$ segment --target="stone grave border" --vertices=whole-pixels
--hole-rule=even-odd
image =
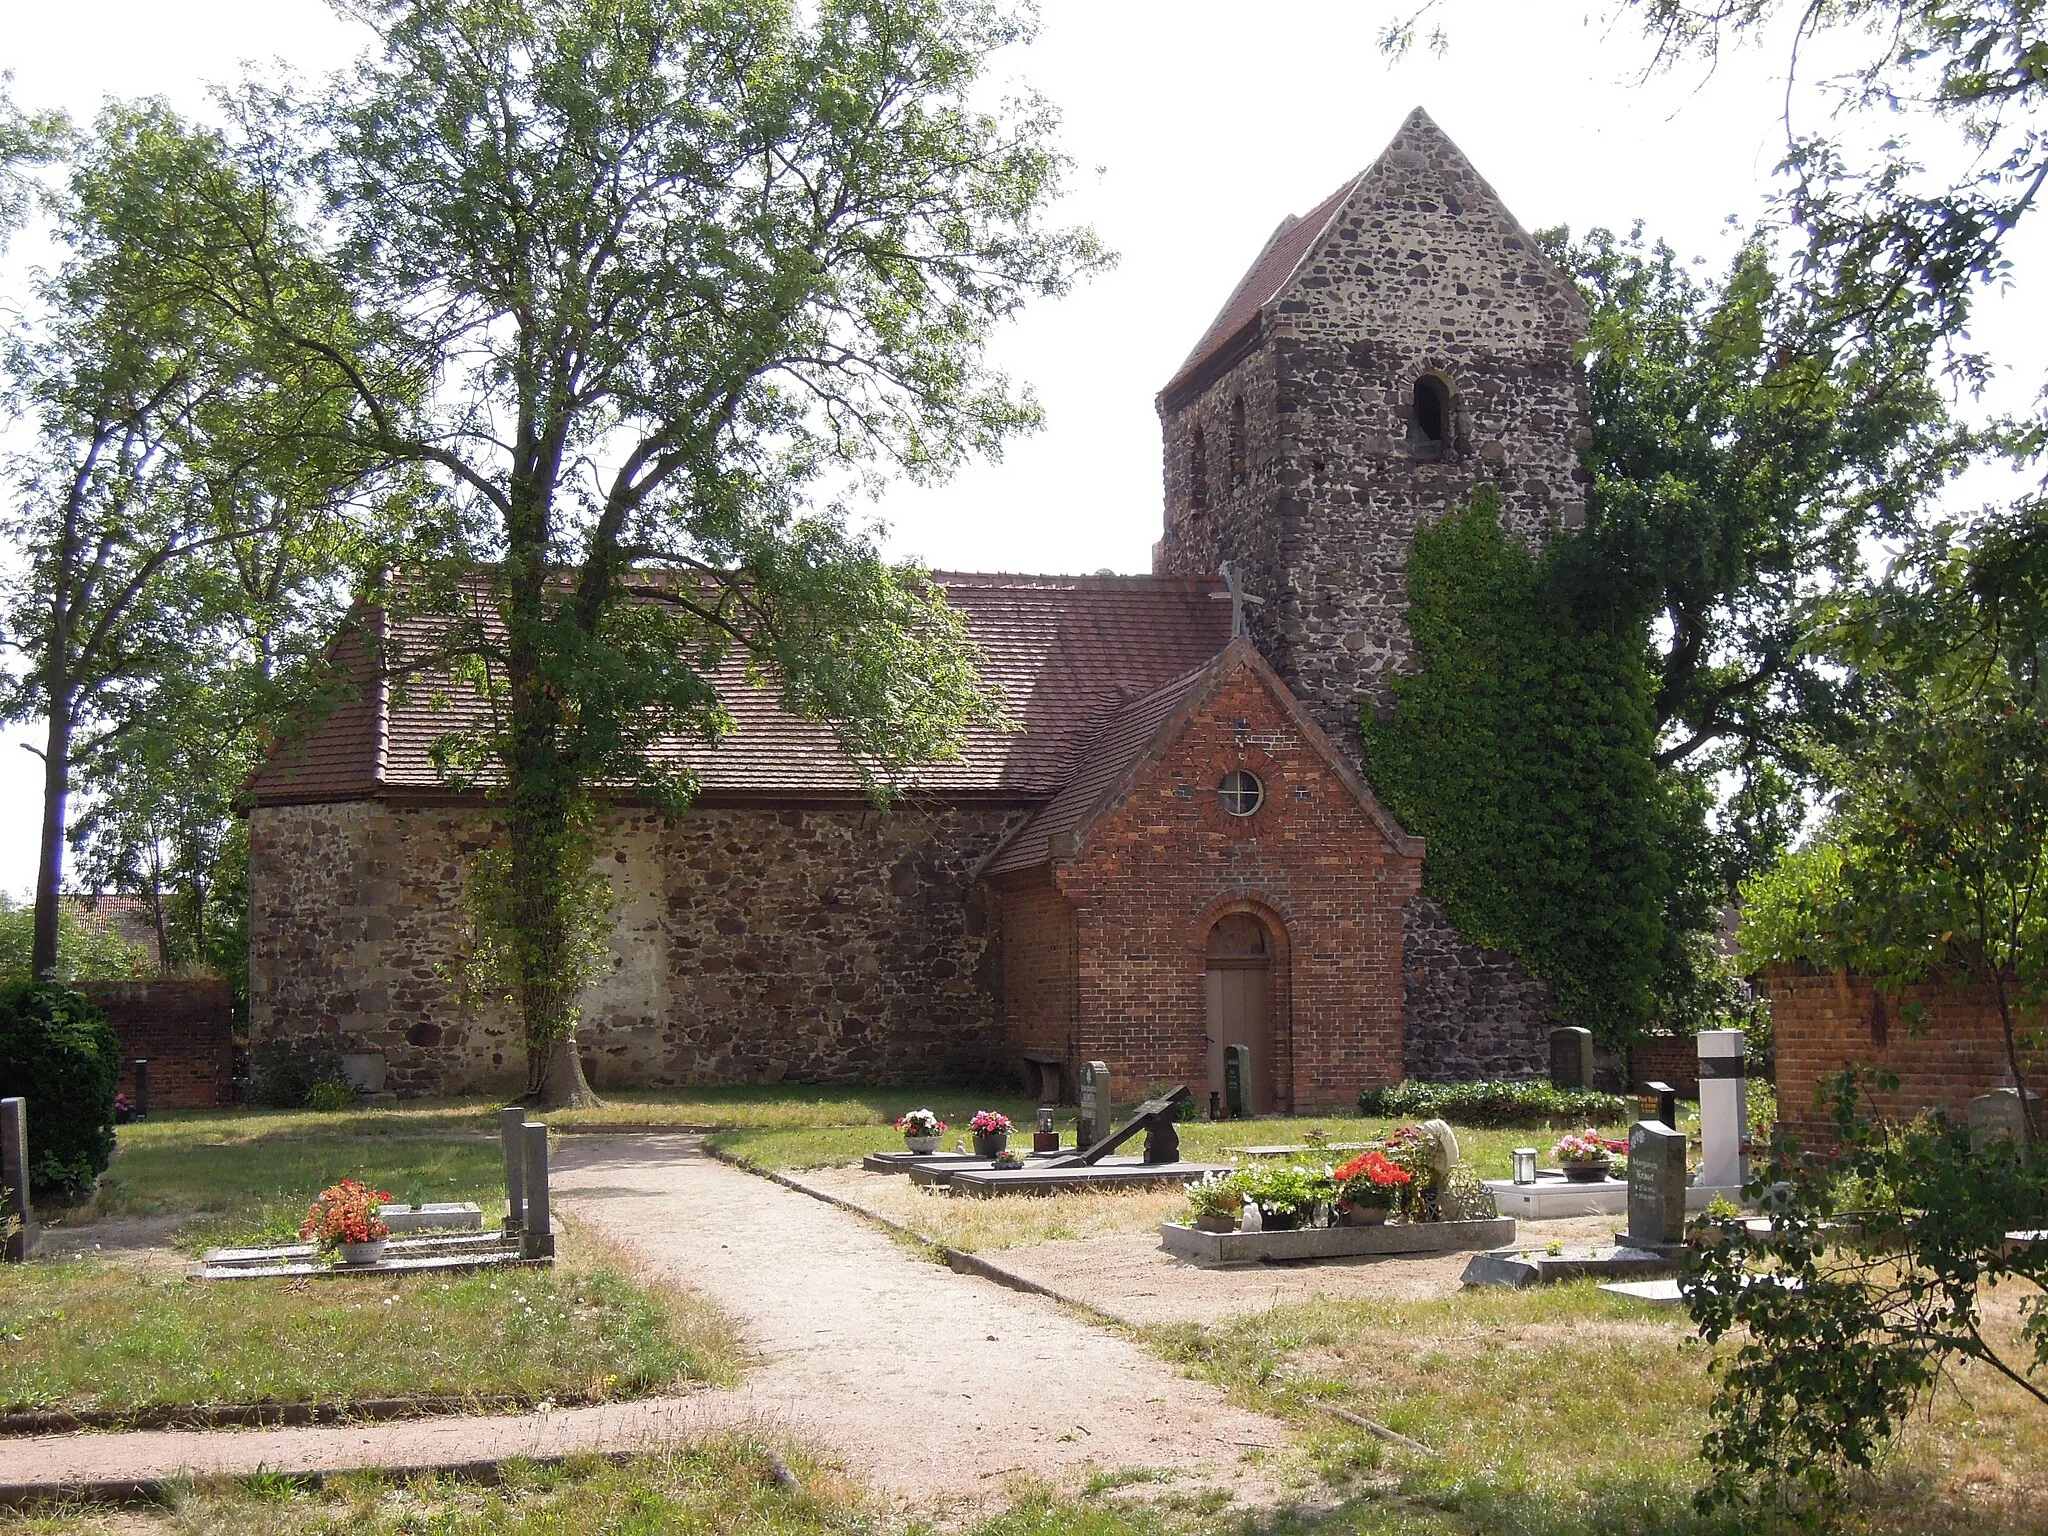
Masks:
[[[1509,1217],[1468,1220],[1311,1228],[1250,1232],[1213,1232],[1171,1221],[1161,1226],[1162,1244],[1168,1252],[1204,1265],[1324,1259],[1359,1256],[1411,1256],[1492,1248],[1514,1242],[1517,1224]]]

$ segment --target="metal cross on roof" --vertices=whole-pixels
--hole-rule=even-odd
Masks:
[[[1241,591],[1230,562],[1222,562],[1217,569],[1226,585],[1226,593],[1209,593],[1211,600],[1228,601],[1232,604],[1231,633],[1233,638],[1248,635],[1244,614],[1246,605],[1264,605],[1265,599]]]

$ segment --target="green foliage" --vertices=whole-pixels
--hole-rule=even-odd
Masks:
[[[59,909],[58,961],[53,980],[67,981],[135,979],[149,971],[148,952],[123,938],[111,925],[96,928],[82,923],[68,906]],[[31,978],[33,908],[0,894],[0,984],[24,982]]]
[[[1499,1080],[1444,1084],[1409,1082],[1364,1089],[1358,1097],[1359,1112],[1366,1116],[1421,1120],[1439,1117],[1456,1125],[1486,1128],[1541,1128],[1613,1123],[1627,1119],[1632,1102],[1622,1096],[1590,1090],[1561,1090],[1544,1081]]]
[[[1262,1160],[1240,1168],[1228,1177],[1240,1200],[1256,1202],[1271,1226],[1307,1220],[1317,1204],[1334,1201],[1338,1190],[1327,1168],[1278,1160]]]
[[[1847,1073],[1834,1086],[1834,1117],[1841,1153],[1827,1164],[1806,1157],[1783,1135],[1745,1193],[1764,1200],[1770,1230],[1754,1233],[1736,1219],[1713,1223],[1715,1240],[1690,1247],[1685,1268],[1686,1305],[1709,1343],[1739,1335],[1744,1342],[1716,1362],[1720,1382],[1702,1451],[1712,1471],[1700,1507],[1790,1515],[1809,1528],[1826,1528],[1838,1515],[1843,1473],[1875,1466],[1906,1417],[1958,1359],[1981,1360],[2048,1406],[2048,1391],[2034,1374],[2048,1365],[2048,1314],[2038,1290],[2023,1297],[2025,1360],[2004,1359],[1983,1333],[1981,1299],[1989,1287],[2008,1280],[2048,1282],[2048,1245],[2009,1243],[2008,1232],[2037,1225],[2048,1206],[2048,1160],[2026,1164],[2004,1140],[1973,1149],[1968,1128],[1949,1124],[1939,1111],[1906,1125],[1888,1125],[1864,1113],[1864,1081]]]
[[[1417,532],[1408,563],[1408,617],[1422,671],[1397,682],[1393,717],[1362,721],[1368,768],[1375,789],[1404,824],[1430,842],[1423,887],[1474,942],[1506,949],[1553,987],[1560,1012],[1616,1043],[1651,1019],[1665,926],[1669,797],[1653,765],[1652,687],[1637,621],[1579,601],[1557,575],[1562,539],[1543,563],[1505,539],[1496,495],[1483,490],[1469,507]]]
[[[255,1107],[280,1109],[315,1108],[345,1108],[348,1104],[316,1105],[315,1092],[322,1084],[339,1083],[346,1087],[338,1050],[331,1041],[321,1037],[273,1037],[257,1043],[250,1052],[251,1076],[248,1101]],[[351,1088],[348,1103],[354,1102]]]
[[[118,1076],[119,1042],[102,1014],[80,993],[51,982],[19,982],[0,988],[0,1096],[26,1099],[31,1189],[71,1195],[87,1191],[111,1160],[115,1146],[114,1101]]]
[[[330,1077],[314,1081],[307,1094],[305,1107],[315,1111],[331,1112],[353,1108],[357,1097],[352,1085],[347,1079]]]

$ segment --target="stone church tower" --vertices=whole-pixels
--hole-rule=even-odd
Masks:
[[[1576,456],[1586,431],[1581,374],[1572,352],[1588,325],[1583,302],[1451,140],[1418,108],[1375,163],[1302,218],[1284,220],[1189,358],[1157,398],[1164,448],[1165,530],[1153,557],[1158,574],[1192,575],[1228,568],[1241,591],[1262,601],[1247,608],[1248,631],[1263,655],[1333,739],[1358,756],[1360,710],[1391,707],[1394,678],[1414,665],[1406,619],[1405,559],[1417,528],[1494,486],[1508,532],[1534,550],[1554,531],[1584,521],[1584,476]],[[1407,1075],[1434,1080],[1538,1071],[1550,994],[1507,955],[1466,944],[1431,901],[1417,896],[1403,917]]]
[[[1334,738],[1355,750],[1361,705],[1388,706],[1394,675],[1412,665],[1405,625],[1405,559],[1415,530],[1489,485],[1499,490],[1507,530],[1534,549],[1551,530],[1583,521],[1583,476],[1575,457],[1585,418],[1574,349],[1588,317],[1573,283],[1553,268],[1455,144],[1418,108],[1376,162],[1305,216],[1283,221],[1199,344],[1157,399],[1164,443],[1165,531],[1153,558],[1158,574],[1194,575],[1229,565],[1242,590],[1264,601],[1249,612],[1250,632],[1264,656]]]

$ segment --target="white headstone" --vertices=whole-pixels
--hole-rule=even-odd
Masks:
[[[1697,1038],[1701,1114],[1702,1160],[1696,1183],[1715,1188],[1739,1187],[1745,1182],[1746,1169],[1742,1146],[1747,1127],[1745,1070],[1746,1037],[1741,1030],[1702,1030]]]

